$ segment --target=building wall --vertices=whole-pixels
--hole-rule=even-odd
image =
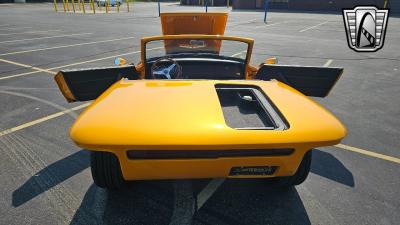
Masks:
[[[400,14],[400,0],[389,0],[389,7],[391,11],[390,13],[399,14]]]
[[[205,5],[206,0],[180,0],[180,3],[183,5]],[[208,0],[209,7],[210,6],[226,6],[227,4],[227,0]]]
[[[384,0],[269,0],[269,8],[276,9],[302,10],[327,11],[339,11],[345,8],[352,8],[357,5],[375,5],[382,8],[384,4]],[[233,9],[263,9],[264,7],[265,0],[233,0]],[[391,0],[399,2],[400,0]]]

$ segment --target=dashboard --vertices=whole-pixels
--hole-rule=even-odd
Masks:
[[[227,59],[207,58],[173,58],[182,68],[182,73],[185,79],[203,79],[226,80],[245,79],[245,64],[243,61]],[[155,60],[153,61],[148,61],[146,64],[146,70],[145,79],[152,79],[151,68]]]

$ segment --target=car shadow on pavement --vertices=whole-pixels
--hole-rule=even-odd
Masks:
[[[311,168],[311,173],[313,173],[331,180],[351,187],[355,186],[353,174],[333,155],[327,152],[316,149],[314,149],[313,152]]]
[[[283,190],[271,186],[263,179],[228,179],[214,194],[197,213],[193,220],[193,225],[229,224],[235,225],[260,224],[278,224],[282,225],[287,224],[300,224],[304,225],[311,224],[306,210],[296,188],[292,188]]]
[[[52,188],[62,182],[79,173],[90,166],[89,155],[89,151],[81,150],[51,164],[34,175],[27,181],[23,185],[13,192],[12,197],[12,206],[17,207],[29,201],[44,192]]]
[[[122,190],[114,191],[110,191],[100,188],[93,184],[89,188],[79,208],[76,212],[70,224],[72,225],[111,224],[129,224],[133,225],[138,224],[157,224],[161,225],[169,223],[173,212],[174,196],[172,181],[138,181],[134,182],[129,182]]]
[[[192,225],[209,224],[230,224],[234,225],[249,224],[311,224],[301,199],[295,188],[284,191],[274,189],[268,186],[264,179],[228,179],[211,197],[200,210],[197,211],[192,218]],[[128,184],[127,187],[117,192],[107,191],[98,187],[94,184],[90,186],[79,208],[76,212],[71,222],[71,225],[90,224],[139,224],[143,225],[152,224],[165,225],[170,224],[174,211],[174,198],[173,181],[136,181]],[[190,180],[195,185],[199,180]]]
[[[310,224],[309,218],[295,187],[286,191],[280,191],[268,186],[265,180],[261,179],[244,180],[240,179],[227,179],[224,183],[211,197],[200,210],[196,212],[193,218],[193,224],[264,224],[268,223],[279,224]],[[89,187],[81,204],[73,218],[71,224],[97,224],[105,222],[112,224],[169,224],[174,208],[174,181],[139,181],[131,182],[122,190],[115,192],[110,192],[100,188],[93,184]],[[48,166],[35,174],[12,194],[12,206],[18,207],[89,167],[89,152],[81,150]],[[311,172],[337,182],[353,187],[354,181],[352,173],[335,157],[331,154],[320,150],[314,150]],[[194,192],[199,192],[210,180],[192,180]]]

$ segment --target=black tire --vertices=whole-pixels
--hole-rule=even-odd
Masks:
[[[92,175],[94,182],[97,186],[111,190],[119,189],[123,186],[124,182],[118,158],[114,154],[109,152],[91,151],[91,169]]]
[[[311,166],[312,154],[312,150],[306,152],[300,165],[299,166],[298,170],[296,172],[293,176],[285,177],[279,177],[278,180],[277,186],[281,188],[290,188],[296,185],[299,185],[305,181],[310,171]]]

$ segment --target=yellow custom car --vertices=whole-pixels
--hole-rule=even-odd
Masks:
[[[311,67],[274,64],[274,60],[268,60],[257,67],[249,65],[254,40],[247,38],[223,36],[227,15],[223,13],[205,14],[197,13],[162,14],[163,36],[146,37],[141,40],[141,61],[136,66],[132,64],[113,67],[60,71],[55,79],[64,97],[70,102],[94,100],[75,122],[70,131],[71,138],[80,147],[91,151],[91,166],[94,182],[100,187],[114,189],[121,187],[125,181],[159,179],[213,178],[221,177],[238,178],[274,178],[282,186],[298,185],[305,180],[310,170],[312,148],[338,144],[346,134],[346,129],[338,119],[308,96],[326,97],[343,72],[343,68]],[[118,59],[116,64],[123,64],[124,59]]]

